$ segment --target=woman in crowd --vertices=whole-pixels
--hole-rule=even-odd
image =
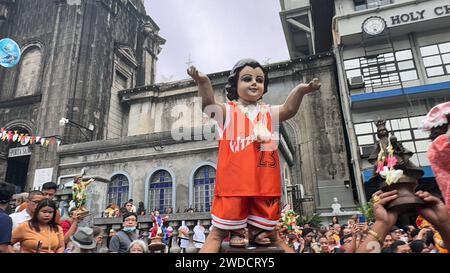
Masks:
[[[45,199],[38,204],[31,219],[21,224],[15,229],[13,230],[11,243],[14,244],[19,242],[21,246],[21,253],[37,253],[41,252],[46,253],[63,253],[65,245],[64,242],[64,237],[62,228],[55,222],[56,214],[56,204],[53,200]]]
[[[131,242],[128,248],[127,252],[130,253],[148,253],[148,248],[146,244],[141,240],[133,240],[135,241]]]

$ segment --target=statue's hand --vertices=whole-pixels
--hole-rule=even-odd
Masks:
[[[313,91],[320,89],[321,85],[320,80],[316,78],[315,78],[311,81],[310,81],[308,85],[309,85],[309,89],[310,87],[312,92]]]

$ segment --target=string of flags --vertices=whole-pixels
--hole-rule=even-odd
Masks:
[[[39,144],[44,147],[48,147],[50,145],[54,145],[56,144],[58,148],[60,146],[62,141],[59,137],[55,136],[47,137],[43,136],[27,135],[29,134],[20,133],[19,134],[17,130],[13,131],[9,130],[8,131],[4,128],[0,128],[0,137],[3,142],[14,142],[19,143],[24,146],[29,145],[27,144],[33,145],[37,145]]]

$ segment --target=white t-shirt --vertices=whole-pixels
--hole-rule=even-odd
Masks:
[[[20,212],[9,215],[11,218],[13,222],[13,229],[15,228],[22,223],[31,219],[32,217],[28,214],[27,209],[25,209]]]

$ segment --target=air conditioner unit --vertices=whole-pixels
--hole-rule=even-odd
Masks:
[[[350,89],[358,89],[363,88],[365,87],[365,83],[363,77],[361,76],[355,76],[357,77],[352,77],[348,79],[348,84]]]
[[[360,152],[361,158],[368,158],[374,149],[374,147],[372,146],[360,146]]]

